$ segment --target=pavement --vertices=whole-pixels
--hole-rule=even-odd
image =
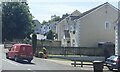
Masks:
[[[0,45],[0,60],[1,58],[0,63],[0,72],[2,71],[2,45]]]
[[[53,58],[49,58],[47,59],[43,59],[45,60],[53,62],[60,64],[67,65],[71,65],[71,63],[72,61],[61,59],[56,58],[55,60],[55,58],[51,59]]]
[[[74,62],[73,61],[65,60],[53,59],[45,59],[45,60],[53,62],[60,64],[72,66],[74,67],[74,66],[70,64]],[[93,65],[83,65],[83,67],[82,67],[79,65],[77,65],[77,67],[81,67],[82,70],[88,70],[86,69],[93,70]],[[104,65],[104,70],[108,70],[109,69],[105,66]],[[87,62],[85,63],[89,63],[91,64],[93,63]]]

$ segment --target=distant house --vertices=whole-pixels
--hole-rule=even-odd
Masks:
[[[49,29],[53,31],[55,34],[56,30],[56,26],[58,23],[58,21],[54,22],[53,21],[50,25],[49,23]]]
[[[62,19],[60,20],[60,22],[58,22],[57,26],[56,26],[56,32],[58,36],[58,40],[61,41],[62,46],[71,46],[71,36],[69,36],[70,35],[70,30],[75,28],[73,28],[75,25],[74,21],[72,21],[74,18],[78,18],[78,17],[81,13],[77,10],[74,11],[73,13],[70,14],[63,15]],[[69,34],[69,35],[66,35]],[[68,33],[66,34],[66,33]]]
[[[34,33],[39,34],[41,34],[42,30],[41,29],[42,27],[41,23],[37,20],[33,20],[34,25],[35,23]]]
[[[50,28],[48,24],[46,24],[42,25],[38,20],[33,20],[34,25],[35,23],[34,33],[43,35],[49,32]]]
[[[44,34],[48,33],[50,29],[48,24],[45,24],[43,25],[42,26],[41,32],[42,31],[41,33]]]
[[[78,15],[72,15],[72,14],[68,16],[59,22],[59,24],[57,24],[56,32],[58,35],[58,40],[62,41],[62,46],[67,46],[84,47],[96,47],[98,46],[98,42],[109,42],[107,41],[115,43],[115,21],[117,20],[118,16],[118,9],[113,6],[107,2],[103,4],[98,6],[83,13],[81,13],[77,14],[79,12],[76,13],[74,13]],[[66,31],[64,30],[69,30],[66,32],[70,34],[69,39],[64,36],[66,36],[65,33]]]

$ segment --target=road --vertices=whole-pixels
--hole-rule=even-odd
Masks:
[[[92,69],[93,71],[93,67],[92,66],[88,66],[80,67],[81,66],[73,67],[72,65],[58,62],[57,61],[53,61],[48,59],[43,59],[34,57],[34,58],[30,64],[29,64],[25,61],[21,63],[16,62],[12,60],[6,59],[5,51],[6,52],[3,48],[2,53],[2,70],[24,70],[26,70],[22,72],[27,72],[25,71],[33,72],[39,72],[39,70],[72,70],[70,71],[75,70],[79,72],[81,70],[85,70],[91,72],[93,72]],[[7,71],[1,71],[3,72],[7,72]],[[15,72],[13,71],[12,71],[11,72]],[[0,47],[2,47],[1,45]],[[8,71],[9,72],[11,71]]]

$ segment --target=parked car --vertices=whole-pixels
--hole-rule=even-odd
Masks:
[[[30,63],[33,58],[33,55],[32,46],[27,44],[14,44],[10,50],[10,51],[6,53],[6,58],[8,59],[12,59],[16,61],[21,61],[26,60]]]
[[[118,60],[118,56],[117,55],[114,55],[110,56],[110,57],[106,59],[106,64],[109,69],[109,70],[118,69],[118,63],[120,60]]]

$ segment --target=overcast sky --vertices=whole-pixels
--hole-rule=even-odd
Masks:
[[[48,21],[49,20],[50,20],[52,15],[57,15],[61,17],[63,14],[69,13],[69,14],[76,10],[80,11],[82,13],[97,6],[102,4],[106,2],[108,2],[113,5],[113,6],[118,7],[118,1],[120,0],[27,0],[28,2],[29,8],[30,6],[30,11],[35,18],[36,19],[37,19],[41,22],[44,20]]]

